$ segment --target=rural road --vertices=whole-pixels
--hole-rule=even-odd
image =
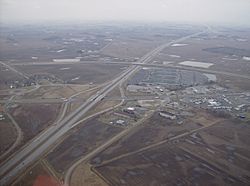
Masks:
[[[23,73],[20,72],[15,69],[11,66],[6,64],[7,63],[3,63],[1,60],[0,63],[1,64],[12,71],[18,74],[26,79],[29,79],[29,77]]]
[[[197,132],[208,128],[218,124],[222,121],[224,120],[222,118],[221,120],[214,122],[209,125],[198,128],[187,132],[185,132],[176,136],[166,139],[156,143],[154,143],[150,145],[143,147],[131,152],[126,153],[106,161],[101,164],[103,165],[109,163],[122,158],[136,154],[146,151],[155,147],[157,147],[163,144],[177,140],[184,137],[192,134]]]
[[[86,100],[86,102],[73,112],[66,117],[61,121],[55,125],[51,126],[47,131],[43,133],[23,149],[19,151],[2,164],[0,166],[0,185],[6,185],[17,175],[21,172],[32,163],[38,159],[44,152],[60,138],[68,132],[72,127],[72,125],[82,118],[89,110],[99,102],[110,92],[121,83],[123,82],[133,74],[138,71],[141,67],[136,65],[132,65],[125,70],[121,75],[114,79],[97,93]],[[187,36],[183,37],[174,41],[167,43],[158,47],[147,54],[141,58],[138,62],[145,64],[151,61],[154,56],[167,47],[168,47],[175,43],[183,41],[191,37],[196,36],[205,32],[204,31]]]
[[[111,64],[129,65],[133,65],[145,67],[149,67],[164,68],[177,68],[181,70],[186,70],[197,71],[207,73],[224,75],[234,77],[242,78],[246,79],[250,79],[250,77],[249,75],[234,73],[223,71],[219,71],[203,68],[184,66],[180,65],[166,64],[155,64],[136,62],[108,62],[100,61],[92,62],[94,61],[89,62],[83,61],[85,62],[77,62],[79,63],[68,62],[67,64],[107,64],[113,65]],[[32,63],[22,64],[25,65],[58,65],[58,63],[45,62],[41,62],[40,63],[36,63],[36,64]],[[15,64],[16,66],[21,65],[19,64]],[[59,63],[62,64],[66,64],[64,63]]]

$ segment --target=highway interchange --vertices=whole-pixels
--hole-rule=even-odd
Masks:
[[[80,107],[70,114],[63,119],[57,122],[56,125],[53,125],[44,132],[37,137],[29,144],[16,153],[3,163],[1,164],[0,171],[0,175],[1,179],[0,181],[0,185],[5,185],[9,183],[12,179],[26,168],[32,163],[37,160],[60,138],[64,135],[75,126],[74,124],[78,121],[83,118],[85,114],[99,102],[110,92],[116,87],[123,82],[140,69],[142,65],[151,65],[147,63],[149,63],[153,57],[167,47],[168,47],[175,43],[180,42],[203,33],[207,31],[203,31],[187,36],[183,37],[160,46],[150,52],[144,56],[137,62],[133,64],[117,77],[110,82],[103,88],[93,95],[83,103]]]

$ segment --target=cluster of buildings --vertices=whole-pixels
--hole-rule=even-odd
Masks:
[[[227,92],[227,94],[219,93],[220,92],[212,94],[196,95],[195,94],[184,97],[184,99],[183,100],[201,108],[207,109],[211,110],[215,112],[221,112],[228,113],[228,114],[242,118],[242,119],[246,117],[246,113],[249,112],[250,104],[250,97],[246,95],[245,96],[243,92],[241,95],[236,94],[238,93]]]
[[[21,80],[10,81],[6,81],[5,84],[9,86],[10,89],[25,87],[36,85],[36,82],[32,79],[19,79]]]
[[[112,113],[112,114],[109,118],[109,124],[122,127],[126,127],[132,124],[130,122],[137,121],[138,117],[139,119],[141,114],[142,114],[139,108],[137,107],[133,107],[129,106],[117,111]]]

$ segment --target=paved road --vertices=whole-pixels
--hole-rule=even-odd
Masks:
[[[62,99],[58,98],[47,98],[45,99],[15,99],[10,101],[8,100],[0,100],[0,103],[52,103],[50,104],[55,103],[63,103],[64,101]]]
[[[51,126],[49,129],[34,140],[27,146],[8,159],[4,164],[1,164],[0,171],[0,175],[1,179],[0,181],[0,185],[5,185],[9,183],[14,177],[29,165],[36,160],[52,145],[61,137],[73,127],[71,126],[80,119],[95,105],[100,101],[111,91],[118,85],[123,82],[142,67],[136,65],[132,65],[125,70],[122,74],[113,80],[96,94],[92,96],[82,105],[72,113],[55,125]],[[205,32],[201,32],[184,37],[160,46],[150,52],[140,59],[137,63],[141,63],[145,64],[151,61],[152,58],[162,50],[167,47],[175,43],[183,41],[191,37],[196,36]]]

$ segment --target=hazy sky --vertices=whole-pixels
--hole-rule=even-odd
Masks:
[[[93,20],[99,20],[97,21],[108,20],[145,21],[158,21],[199,22],[206,23],[204,22],[223,23],[232,23],[250,25],[250,0],[0,0],[0,22],[12,22],[16,21],[20,22],[33,21],[44,21],[51,20],[49,21],[64,20],[69,21],[74,20],[78,21]]]

